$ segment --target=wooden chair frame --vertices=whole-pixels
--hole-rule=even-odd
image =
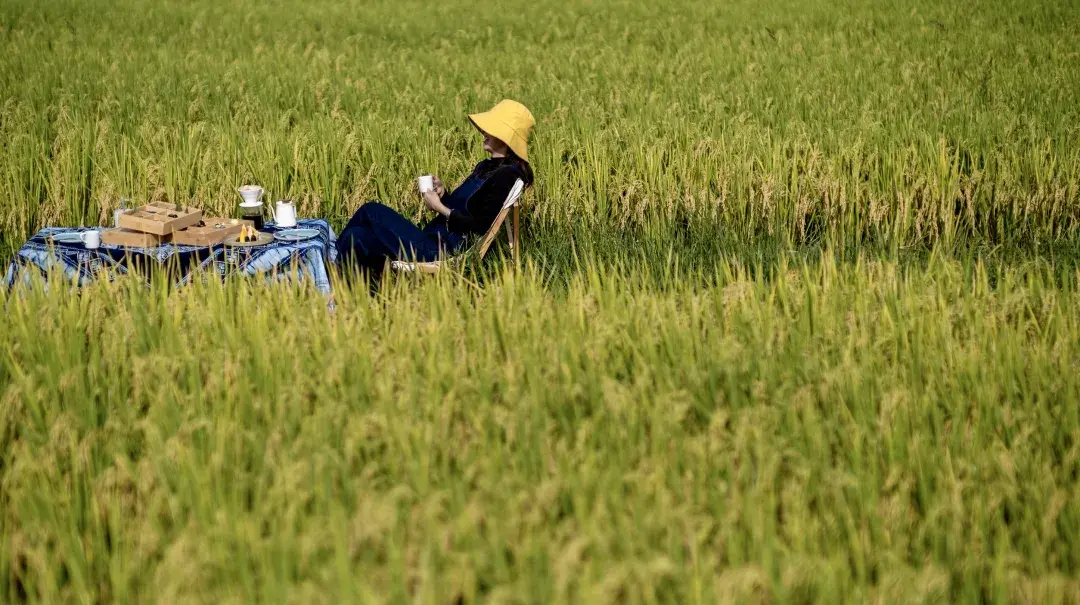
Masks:
[[[496,238],[500,228],[505,223],[512,258],[516,262],[520,245],[519,200],[525,188],[524,180],[518,179],[509,193],[499,213],[489,229],[480,241],[464,253],[436,261],[418,262],[403,261],[397,260],[391,262],[391,268],[396,271],[404,273],[437,273],[445,266],[454,266],[460,264],[467,258],[474,257],[478,260],[482,259]],[[512,211],[512,221],[505,220]]]

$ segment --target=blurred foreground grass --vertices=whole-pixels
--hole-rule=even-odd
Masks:
[[[918,267],[867,259],[753,267],[723,259],[711,273],[680,274],[586,266],[557,288],[532,266],[488,276],[482,289],[453,278],[397,281],[377,297],[341,288],[332,317],[319,294],[238,283],[199,285],[171,294],[120,282],[71,296],[56,289],[6,299],[8,329],[0,333],[0,451],[4,451],[0,593],[6,600],[38,602],[474,602],[988,602],[1073,603],[1080,597],[1080,510],[1076,507],[1080,466],[1080,274],[1041,263],[1004,270],[936,256]]]

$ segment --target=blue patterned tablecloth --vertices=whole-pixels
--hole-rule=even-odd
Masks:
[[[132,272],[133,267],[148,266],[153,263],[177,268],[177,286],[185,285],[198,275],[210,270],[222,277],[229,274],[264,274],[270,279],[287,279],[295,275],[302,280],[311,279],[318,290],[326,294],[331,292],[328,264],[336,262],[336,235],[324,219],[300,219],[297,228],[315,228],[321,233],[318,237],[298,242],[274,241],[264,246],[250,247],[232,247],[221,245],[206,247],[168,244],[149,248],[136,248],[102,245],[96,249],[87,249],[83,244],[53,243],[49,237],[59,233],[85,231],[95,228],[45,228],[33,236],[19,251],[7,271],[4,282],[9,288],[21,281],[28,281],[35,275],[46,277],[50,271],[62,272],[69,281],[75,281],[81,286],[102,277],[109,279]],[[273,233],[280,230],[270,221],[262,231]]]

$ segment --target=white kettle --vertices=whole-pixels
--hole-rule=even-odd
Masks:
[[[274,218],[275,223],[277,227],[291,228],[297,226],[297,218],[296,209],[291,200],[279,200],[276,204],[276,208],[271,206],[271,212]]]

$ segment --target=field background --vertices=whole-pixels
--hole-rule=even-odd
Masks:
[[[481,156],[480,141],[463,116],[507,97],[524,101],[539,119],[530,147],[538,184],[526,197],[524,261],[516,267],[498,255],[461,276],[391,282],[377,295],[340,286],[333,317],[318,293],[237,281],[172,292],[121,281],[74,295],[59,287],[0,296],[0,602],[837,603],[1080,603],[1080,102],[1080,4],[1045,0],[991,2],[641,1],[462,2],[7,0],[0,5],[0,262],[42,225],[105,224],[121,198],[179,200],[230,213],[238,184],[257,182],[339,227],[364,200],[378,199],[418,217],[413,178],[430,170],[456,183]]]

